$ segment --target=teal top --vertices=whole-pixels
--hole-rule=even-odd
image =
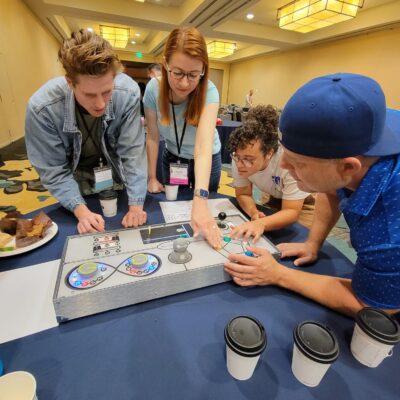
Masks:
[[[170,107],[171,118],[172,122],[169,126],[161,125],[160,120],[161,116],[159,106],[159,82],[157,78],[153,78],[147,85],[143,100],[144,106],[156,112],[159,132],[161,137],[165,140],[166,148],[175,155],[178,156],[178,151],[175,134],[174,124],[172,118],[172,104]],[[197,127],[189,124],[187,124],[184,137],[182,144],[180,156],[187,159],[194,159],[194,154],[195,136]],[[181,137],[184,124],[184,116],[187,105],[187,101],[174,106],[179,141]],[[209,80],[206,100],[206,104],[219,103],[219,96],[218,91],[214,84]],[[218,132],[215,127],[214,131],[213,148],[213,155],[219,152],[221,148]]]

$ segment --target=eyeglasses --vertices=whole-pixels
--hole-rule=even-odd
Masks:
[[[204,72],[199,72],[195,71],[191,72],[184,72],[178,69],[175,69],[171,70],[168,65],[166,62],[167,70],[170,74],[171,77],[176,80],[181,80],[186,76],[188,80],[192,82],[196,82],[200,80],[204,75]]]
[[[244,166],[248,168],[252,167],[255,161],[256,160],[250,160],[243,158],[239,157],[235,152],[231,153],[231,157],[237,164],[239,161],[243,163]]]

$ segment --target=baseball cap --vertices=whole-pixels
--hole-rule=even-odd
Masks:
[[[296,91],[284,108],[280,120],[279,128],[282,135],[281,143],[289,150],[302,155],[319,158],[329,159],[360,155],[371,156],[382,156],[400,153],[400,111],[387,109],[384,94],[379,84],[374,80],[366,76],[347,73],[337,73],[316,78],[310,81]]]

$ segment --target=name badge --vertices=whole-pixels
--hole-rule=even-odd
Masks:
[[[189,182],[188,177],[188,164],[176,163],[171,163],[170,166],[170,182],[171,184],[184,185],[188,185]]]
[[[98,167],[94,168],[94,172],[95,184],[94,190],[95,192],[99,192],[108,189],[112,189],[113,187],[112,169],[108,166],[104,166],[106,167]]]

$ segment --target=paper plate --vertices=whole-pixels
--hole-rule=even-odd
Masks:
[[[28,246],[27,246],[13,250],[7,251],[0,251],[0,258],[3,257],[7,257],[15,255],[17,255],[25,253],[42,246],[43,245],[48,242],[56,235],[58,231],[58,227],[56,223],[53,221],[52,225],[50,227],[47,231],[44,237],[40,240]]]

